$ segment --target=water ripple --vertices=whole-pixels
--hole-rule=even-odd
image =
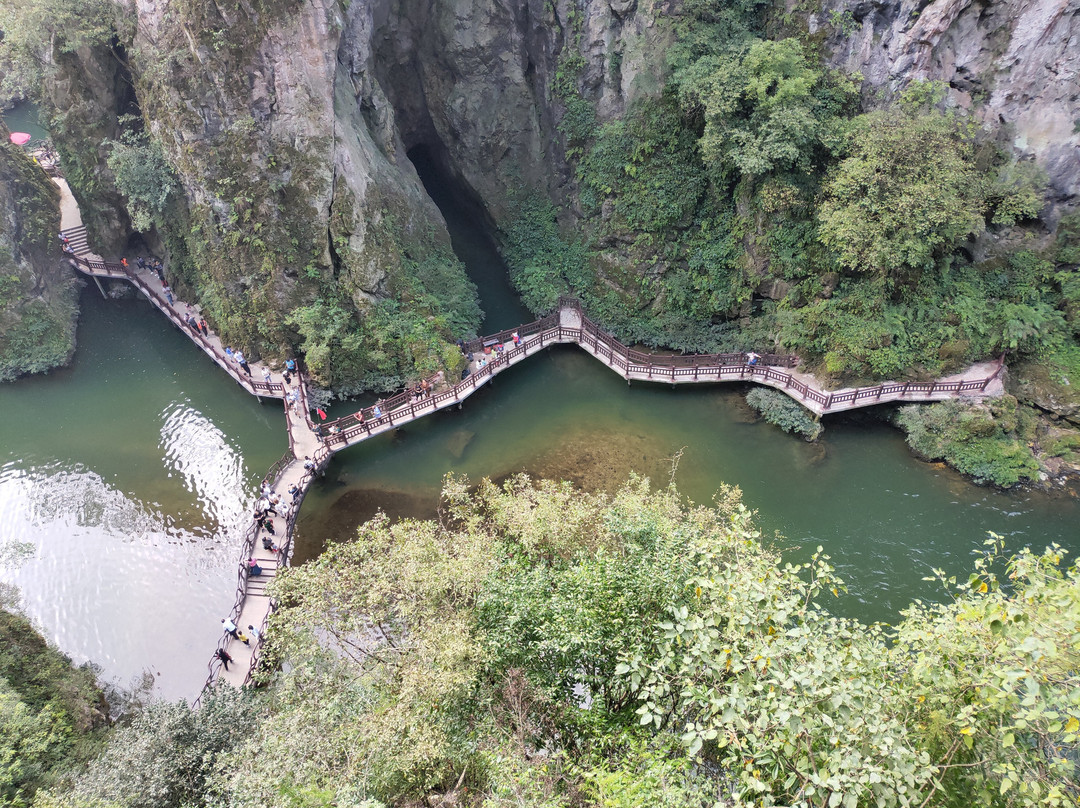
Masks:
[[[204,514],[232,530],[238,528],[246,518],[248,494],[242,457],[229,443],[224,433],[207,417],[187,403],[174,402],[161,413],[162,420],[159,445],[164,453],[164,466],[182,477],[185,489],[197,495],[200,509]]]

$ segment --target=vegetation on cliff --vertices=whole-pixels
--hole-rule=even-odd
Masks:
[[[1055,548],[1005,559],[992,539],[965,584],[942,580],[954,594],[944,605],[914,604],[894,627],[837,619],[826,608],[843,587],[820,550],[805,565],[784,564],[762,541],[736,491],[724,490],[714,508],[691,507],[672,489],[655,492],[636,478],[612,495],[585,495],[568,485],[518,479],[469,491],[464,480],[447,479],[438,522],[374,520],[361,527],[357,540],[333,546],[316,561],[282,574],[274,585],[284,607],[273,618],[269,659],[288,663],[284,671],[264,671],[267,689],[253,701],[221,693],[195,715],[164,707],[118,733],[109,750],[69,789],[40,795],[38,808],[73,806],[413,806],[423,804],[506,806],[908,805],[1064,806],[1080,795],[1071,749],[1080,737],[1080,579]]]
[[[41,372],[66,363],[74,350],[75,333],[76,295],[72,272],[63,261],[57,234],[59,228],[58,189],[21,149],[8,142],[6,127],[0,126],[0,232],[0,381],[7,381],[25,373]]]
[[[314,95],[319,87],[270,84],[267,92],[288,98],[253,99],[249,76],[271,72],[264,43],[293,39],[300,8],[294,0],[184,5],[160,28],[139,30],[108,1],[86,6],[66,0],[21,0],[3,12],[0,51],[8,91],[41,99],[68,178],[81,203],[94,245],[114,255],[130,249],[129,236],[142,233],[148,248],[165,252],[169,279],[178,291],[198,301],[221,336],[257,357],[310,352],[314,379],[342,393],[391,388],[440,370],[452,375],[460,370],[452,343],[474,334],[480,317],[476,294],[440,229],[428,225],[402,194],[389,187],[374,188],[363,201],[350,192],[350,180],[337,176],[333,105]],[[330,3],[311,23],[331,29],[340,10]],[[288,125],[276,125],[269,106],[295,104]],[[362,222],[364,237],[353,237]]]
[[[1001,353],[1040,364],[1080,347],[1076,314],[1077,269],[1075,224],[1067,216],[1052,241],[1038,218],[1043,202],[1040,173],[1033,164],[1016,162],[973,114],[945,106],[942,85],[917,80],[891,101],[859,97],[859,79],[827,68],[814,38],[797,31],[790,16],[774,20],[759,3],[693,2],[674,24],[675,45],[667,51],[666,85],[659,95],[639,99],[624,116],[581,132],[582,112],[566,105],[574,126],[564,132],[576,179],[565,214],[522,191],[503,232],[513,279],[534,311],[547,311],[560,293],[580,296],[590,312],[623,338],[687,350],[741,350],[771,346],[800,354],[811,370],[838,382],[937,377]]]

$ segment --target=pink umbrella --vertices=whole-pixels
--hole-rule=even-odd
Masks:
[[[14,132],[10,134],[10,141],[17,145],[24,145],[31,140],[32,136],[30,134],[21,132]]]

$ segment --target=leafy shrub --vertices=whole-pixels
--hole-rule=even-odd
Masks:
[[[825,429],[811,412],[788,396],[778,391],[763,387],[756,387],[746,395],[746,402],[761,414],[766,421],[778,426],[786,432],[794,432],[803,436],[809,441],[816,440]]]
[[[165,224],[165,214],[169,199],[177,184],[174,171],[165,158],[159,142],[138,132],[125,132],[119,141],[107,141],[105,145],[109,150],[107,164],[115,175],[117,188],[125,197],[127,211],[135,231],[146,232],[155,226],[160,227]]]
[[[1025,442],[1002,428],[1002,422],[1015,430],[1021,428],[1016,400],[1009,396],[1002,399],[1004,407],[998,410],[998,421],[991,407],[968,404],[954,400],[927,405],[907,405],[897,412],[896,421],[907,433],[907,442],[916,453],[929,460],[943,460],[957,470],[972,477],[978,483],[1009,487],[1023,481],[1038,480],[1040,465]],[[1011,424],[1007,416],[1012,413]]]
[[[44,804],[52,808],[80,808],[106,805],[117,808],[191,808],[211,804],[210,780],[216,772],[218,759],[250,735],[257,716],[256,703],[249,691],[222,686],[205,697],[199,710],[192,710],[185,702],[149,704],[131,723],[115,730],[101,756],[94,760],[70,793],[50,793]]]

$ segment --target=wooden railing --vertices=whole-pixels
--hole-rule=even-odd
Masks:
[[[283,398],[285,394],[285,386],[279,383],[257,380],[242,373],[239,368],[200,331],[191,329],[177,311],[168,302],[163,292],[146,283],[144,278],[131,268],[119,263],[99,261],[75,255],[68,254],[69,261],[78,268],[92,275],[122,278],[128,280],[137,288],[179,328],[186,333],[221,367],[240,385],[256,396]]]
[[[332,453],[323,449],[313,459],[316,465],[314,469],[305,471],[297,485],[300,493],[291,504],[278,555],[278,570],[289,565],[292,557],[296,521],[300,507],[312,482],[324,469]],[[246,589],[248,573],[243,561],[253,554],[262,529],[254,518],[245,532],[240,555],[236,592],[229,619],[239,626],[239,621],[247,595]],[[197,709],[203,695],[214,683],[221,672],[222,662],[217,656],[217,650],[226,648],[231,636],[223,632],[208,663],[208,674],[200,695],[192,705]],[[263,643],[269,618],[275,607],[272,601],[270,607],[259,628],[259,637],[255,642],[245,681],[249,682],[258,664],[259,652]],[[300,462],[290,452],[284,455],[269,468],[266,477],[275,489],[287,467]]]

